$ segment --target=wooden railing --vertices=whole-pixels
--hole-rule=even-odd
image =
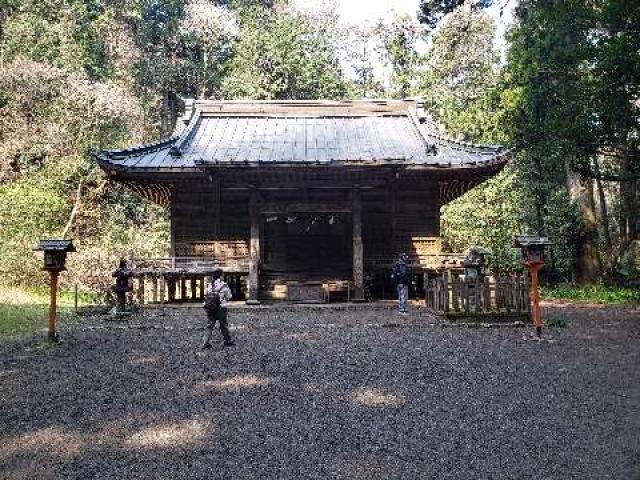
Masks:
[[[203,301],[206,284],[209,279],[209,274],[204,272],[188,271],[181,272],[177,271],[171,271],[133,270],[133,293],[136,303],[141,305],[150,303],[199,302]],[[225,273],[225,280],[230,286],[234,299],[243,299],[246,291],[245,279],[246,275],[239,273]]]
[[[244,277],[248,274],[248,258],[220,258],[196,256],[180,256],[161,258],[133,258],[133,293],[138,304],[153,303],[202,301],[204,297],[205,284],[208,277],[217,269],[222,269],[225,273],[225,279],[230,285],[235,298],[243,298],[245,293]]]
[[[525,274],[516,274],[500,276],[488,276],[481,280],[471,280],[446,272],[440,276],[427,279],[425,283],[426,301],[427,307],[439,314],[450,317],[506,316],[510,318],[528,319],[531,309],[529,277]]]

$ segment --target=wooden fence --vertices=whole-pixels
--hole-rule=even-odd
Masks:
[[[530,286],[527,274],[515,274],[499,276],[487,276],[482,280],[472,280],[447,272],[435,278],[427,278],[425,282],[426,304],[431,310],[446,317],[453,318],[467,317],[479,319],[483,317],[506,318],[513,320],[528,320],[531,311]]]

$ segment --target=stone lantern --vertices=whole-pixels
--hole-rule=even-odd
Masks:
[[[531,235],[521,235],[515,237],[514,246],[521,249],[523,264],[532,263],[545,263],[545,258],[546,250],[553,245],[552,244],[547,237]]]
[[[491,252],[485,248],[479,247],[472,247],[469,251],[463,263],[463,267],[465,268],[465,279],[482,281],[484,280],[485,272],[486,258]]]
[[[533,322],[538,336],[541,335],[542,322],[540,306],[539,281],[538,275],[540,271],[545,264],[545,258],[546,250],[552,246],[552,244],[547,237],[532,235],[521,235],[514,238],[514,246],[521,249],[522,261],[529,271],[531,276],[531,296],[533,305],[532,312]]]
[[[482,288],[481,286],[484,281],[485,273],[485,257],[490,254],[489,250],[477,246],[471,248],[463,262],[463,266],[465,270],[465,282],[470,294],[468,298],[469,306],[475,312],[479,307],[478,291]]]
[[[76,251],[71,240],[57,239],[55,240],[41,240],[34,251],[42,251],[44,254],[44,263],[43,270],[48,271],[50,275],[50,294],[49,317],[49,325],[48,338],[50,342],[55,342],[58,340],[57,327],[57,296],[58,276],[60,272],[66,270],[65,266],[67,253]]]

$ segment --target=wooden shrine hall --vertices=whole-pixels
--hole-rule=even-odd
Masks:
[[[332,290],[346,289],[350,299],[363,299],[365,287],[375,298],[385,295],[390,270],[399,253],[408,253],[412,270],[421,277],[422,272],[438,268],[446,258],[439,235],[441,207],[501,170],[510,154],[500,146],[474,145],[455,141],[439,136],[415,100],[343,101],[196,101],[187,101],[185,116],[175,136],[152,144],[115,151],[103,151],[95,155],[100,166],[113,180],[122,182],[139,195],[171,210],[171,254],[163,263],[138,261],[135,268],[147,274],[161,272],[164,280],[169,279],[169,300],[191,297],[183,283],[176,295],[176,278],[191,278],[192,299],[202,294],[203,278],[215,266],[222,268],[233,281],[234,293],[252,303],[268,299],[313,300]]]

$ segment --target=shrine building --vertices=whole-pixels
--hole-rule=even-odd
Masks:
[[[97,153],[97,162],[110,178],[124,184],[141,196],[170,210],[171,228],[170,254],[163,271],[166,277],[203,275],[213,266],[220,266],[234,281],[235,294],[253,303],[263,300],[313,296],[328,285],[348,285],[350,299],[362,299],[365,288],[375,297],[385,296],[390,269],[400,252],[408,253],[410,266],[418,279],[424,272],[438,268],[447,257],[440,238],[440,207],[502,170],[511,154],[501,146],[461,143],[439,136],[418,104],[412,100],[346,101],[227,101],[199,100],[186,102],[186,113],[176,136],[152,144]]]

